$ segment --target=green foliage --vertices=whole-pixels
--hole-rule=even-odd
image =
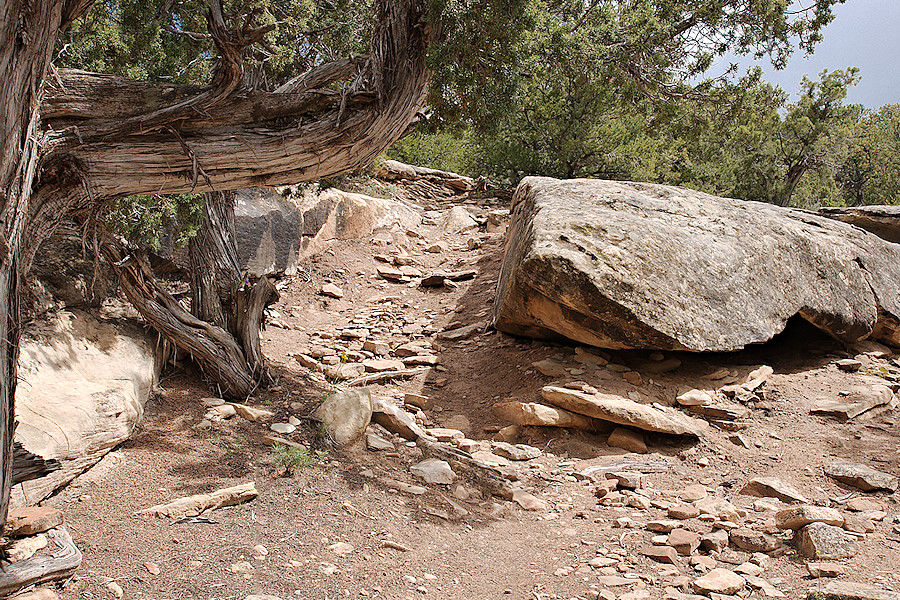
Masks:
[[[416,132],[402,139],[387,150],[385,154],[388,158],[415,165],[469,175],[476,173],[476,167],[474,163],[476,149],[470,133],[465,130],[459,132],[450,130],[441,132],[430,133]]]
[[[275,466],[287,473],[312,467],[327,460],[327,451],[318,451],[311,453],[306,447],[297,447],[280,444],[276,444],[273,448],[273,461]]]
[[[61,35],[56,65],[109,73],[131,78],[201,84],[208,82],[217,52],[207,33],[206,13],[208,6],[205,0],[163,1],[108,0],[95,3],[89,12]],[[276,3],[260,0],[224,0],[223,5],[227,23],[238,26],[252,13],[254,26],[275,25],[274,29],[265,36],[265,43],[246,49],[244,60],[248,83],[256,87],[270,89],[322,62],[367,50],[373,6],[370,0],[286,0]]]
[[[848,131],[849,142],[842,162],[836,166],[834,176],[841,189],[843,201],[850,206],[865,204],[900,204],[900,104],[888,104],[877,110],[856,110]]]
[[[841,161],[851,136],[848,127],[860,107],[844,105],[847,89],[858,81],[857,69],[823,71],[818,81],[803,78],[800,97],[795,103],[786,104],[784,94],[776,88],[762,83],[748,89],[739,102],[740,111],[709,116],[706,126],[699,136],[692,139],[694,158],[703,163],[708,176],[695,187],[738,198],[779,204],[812,207],[833,202],[840,195],[831,170]]]
[[[156,250],[160,249],[163,235],[171,236],[174,247],[182,247],[196,234],[200,227],[203,217],[203,194],[182,194],[180,195],[146,195],[130,196],[115,200],[111,205],[106,217],[106,225],[124,237],[134,246]]]

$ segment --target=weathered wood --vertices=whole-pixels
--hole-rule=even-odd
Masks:
[[[79,12],[79,2],[15,0],[5,0],[0,6],[0,456],[0,525],[5,524],[12,482],[14,415],[14,400],[21,320],[18,294],[23,285],[24,272],[21,262],[24,236],[31,210],[31,197],[44,137],[40,129],[40,107],[43,96],[43,83],[50,66],[51,57],[60,28],[68,16]]]
[[[49,474],[60,469],[62,464],[56,459],[45,459],[28,451],[20,442],[14,441],[14,447],[12,481],[13,485],[39,478]]]
[[[294,93],[307,91],[318,88],[323,88],[337,81],[348,79],[357,74],[360,66],[366,63],[369,59],[369,55],[360,55],[329,62],[318,66],[290,80],[276,89],[275,93]]]
[[[189,313],[155,278],[145,256],[138,252],[126,254],[121,246],[108,239],[101,242],[101,250],[106,260],[110,262],[118,276],[122,291],[147,322],[152,327],[166,339],[189,354],[212,381],[219,385],[224,396],[242,400],[250,396],[257,385],[249,370],[242,350],[230,333],[222,328],[200,319]]]
[[[347,385],[352,387],[373,384],[400,378],[408,378],[428,371],[430,369],[424,367],[412,369],[387,371],[361,376],[347,382]]]
[[[264,276],[254,284],[239,291],[236,297],[236,326],[237,337],[244,353],[245,361],[255,381],[260,385],[267,386],[273,383],[271,375],[266,367],[259,340],[259,332],[261,328],[264,309],[278,299],[278,294],[270,279]]]
[[[240,265],[237,256],[234,220],[235,192],[212,192],[205,194],[203,222],[195,237],[190,240],[188,248],[191,283],[191,312],[199,318],[230,331],[235,332],[235,292],[241,283]]]
[[[167,84],[141,83],[78,71],[60,70],[59,81],[51,86],[42,113],[49,128],[46,165],[64,159],[77,161],[86,186],[99,198],[136,193],[181,193],[195,189],[203,191],[279,185],[314,180],[367,165],[386,147],[404,133],[424,100],[428,79],[424,61],[430,27],[424,26],[425,9],[423,0],[379,1],[372,49],[349,88],[344,93],[327,90],[280,93],[238,90],[193,114],[183,114],[162,125],[156,115],[172,104],[182,106],[196,89]],[[129,131],[122,131],[122,121],[134,125]]]
[[[29,586],[65,578],[75,572],[82,563],[82,554],[75,545],[66,529],[61,526],[49,530],[46,534],[50,543],[54,544],[59,549],[51,555],[40,555],[4,566],[0,571],[0,597],[5,597],[9,594]]]
[[[229,488],[221,489],[209,494],[200,494],[188,497],[184,497],[168,503],[154,506],[140,511],[140,515],[175,518],[182,518],[186,516],[197,516],[207,511],[227,506],[231,506],[250,501],[257,497],[258,493],[253,482],[250,482]]]

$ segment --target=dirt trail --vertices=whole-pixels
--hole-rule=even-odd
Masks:
[[[712,556],[713,564],[679,555],[671,565],[641,555],[657,534],[644,527],[649,521],[667,518],[667,508],[689,493],[727,498],[740,512],[739,522],[787,541],[791,536],[776,532],[771,501],[738,493],[755,476],[780,477],[815,503],[846,509],[848,495],[874,499],[885,515],[869,513],[874,530],[860,538],[858,555],[841,561],[850,580],[900,591],[900,535],[896,494],[865,494],[824,476],[822,467],[835,459],[853,460],[898,475],[898,416],[891,411],[846,422],[809,413],[816,401],[855,386],[891,382],[864,372],[890,376],[894,357],[863,356],[859,373],[841,372],[834,361],[853,354],[800,321],[771,343],[728,355],[666,354],[681,361],[679,368],[659,375],[646,371],[649,352],[614,352],[609,361],[626,369],[581,369],[572,347],[516,339],[485,329],[459,342],[437,342],[439,364],[408,380],[369,386],[375,396],[400,401],[405,393],[428,395],[434,406],[423,414],[430,426],[456,427],[488,449],[497,429],[508,424],[493,417],[490,407],[506,398],[538,402],[541,388],[555,379],[541,374],[532,363],[550,358],[570,369],[566,377],[626,397],[672,405],[677,394],[692,388],[713,389],[723,384],[702,377],[724,368],[736,382],[761,365],[773,366],[763,398],[751,406],[750,426],[737,432],[713,428],[701,442],[647,434],[648,454],[630,455],[605,443],[611,429],[595,433],[527,426],[517,440],[542,450],[541,457],[501,467],[547,507],[533,512],[483,492],[468,481],[452,486],[428,485],[424,495],[405,494],[388,487],[388,479],[420,484],[407,468],[422,459],[421,450],[381,430],[396,450],[384,452],[328,447],[313,427],[301,425],[291,439],[328,452],[325,460],[284,477],[264,440],[269,424],[230,419],[199,430],[208,389],[190,372],[166,375],[138,434],[46,504],[61,508],[74,539],[84,553],[84,565],[60,593],[62,598],[113,598],[119,587],[127,598],[243,599],[253,594],[290,598],[407,598],[548,600],[552,598],[676,598],[713,565],[733,570],[755,557],[732,547]],[[262,344],[280,377],[278,386],[255,397],[251,403],[276,413],[275,422],[308,416],[332,386],[301,366],[293,356],[320,347],[344,360],[362,354],[362,341],[340,339],[343,328],[369,327],[371,337],[395,347],[412,339],[430,346],[434,333],[458,325],[487,325],[502,252],[503,233],[444,233],[434,212],[420,231],[383,233],[363,242],[336,242],[306,263],[302,275],[286,282]],[[183,496],[230,486],[253,480],[261,494],[255,501],[208,514],[216,523],[179,524],[137,516],[138,510]],[[755,556],[757,584],[745,586],[740,597],[801,596],[827,580],[809,578],[805,560],[787,544],[770,556]],[[626,494],[606,507],[596,495],[597,483],[578,474],[586,467],[624,459],[665,466],[645,473],[640,493],[652,503],[643,506]],[[476,277],[452,287],[420,288],[416,279],[396,284],[377,276],[377,255],[396,256],[422,273],[476,269]],[[714,530],[711,520],[684,520],[682,527],[703,534]],[[340,286],[344,298],[329,298],[318,293],[326,282]],[[642,374],[638,386],[622,377],[631,371]],[[441,239],[447,246],[435,253],[424,249]]]

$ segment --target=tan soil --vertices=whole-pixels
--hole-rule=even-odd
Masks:
[[[205,411],[199,400],[212,394],[194,374],[180,372],[164,376],[138,433],[46,504],[61,508],[73,537],[84,554],[84,565],[60,593],[64,599],[113,597],[105,582],[113,578],[128,598],[167,599],[181,598],[242,599],[251,594],[270,594],[284,599],[376,598],[509,599],[597,598],[597,589],[658,599],[678,576],[670,566],[655,563],[637,553],[655,535],[647,530],[616,527],[615,518],[626,516],[642,523],[665,516],[664,510],[600,507],[592,486],[570,476],[580,466],[626,453],[606,445],[607,432],[596,434],[526,427],[520,440],[544,450],[542,458],[513,466],[520,484],[550,503],[550,510],[531,512],[465,484],[475,497],[467,502],[455,498],[447,486],[429,486],[423,497],[395,492],[382,483],[388,478],[417,483],[407,469],[422,453],[394,436],[396,455],[326,447],[309,426],[288,437],[328,452],[326,461],[286,477],[274,466],[272,450],[262,443],[268,424],[231,419],[206,430],[195,429]],[[701,443],[647,434],[651,454],[640,458],[669,461],[669,470],[645,476],[659,498],[699,481],[748,511],[751,520],[771,517],[749,508],[756,499],[736,493],[753,476],[781,476],[818,504],[852,491],[823,476],[821,466],[833,459],[851,459],[899,475],[897,415],[892,412],[848,423],[809,414],[814,401],[873,378],[839,371],[833,364],[846,350],[803,323],[792,323],[787,332],[771,343],[728,355],[677,355],[684,363],[676,372],[658,376],[645,374],[639,387],[604,369],[595,383],[605,391],[641,394],[671,405],[677,392],[716,385],[699,377],[724,366],[742,377],[764,363],[776,369],[765,388],[770,410],[753,409],[752,425],[741,433],[749,442],[749,450],[729,441],[730,432],[713,429]],[[329,391],[290,357],[309,348],[314,332],[333,332],[388,295],[402,297],[392,308],[412,323],[429,316],[435,327],[488,322],[502,251],[502,234],[444,235],[453,249],[440,255],[422,252],[416,239],[396,233],[390,245],[378,240],[336,243],[304,265],[304,274],[289,281],[275,307],[287,329],[270,326],[263,334],[263,348],[281,379],[275,389],[259,393],[250,402],[277,412],[277,421],[306,416]],[[570,362],[575,347],[518,340],[489,330],[439,352],[442,368],[395,384],[370,386],[374,395],[400,399],[405,391],[426,394],[437,406],[426,415],[435,426],[463,414],[469,438],[489,440],[500,423],[491,415],[491,405],[506,398],[539,401],[541,386],[551,382],[530,365],[553,355]],[[894,531],[898,495],[868,494],[881,500],[888,515],[861,543],[861,553],[845,562],[850,579],[900,591],[900,533]],[[138,510],[184,496],[226,487],[253,480],[261,494],[256,501],[208,514],[218,524],[172,524],[170,520],[139,517]],[[421,270],[476,268],[479,276],[455,289],[431,290],[377,279],[375,253],[389,254],[399,242],[407,246]],[[790,598],[804,598],[807,590],[823,584],[806,577],[805,561],[790,551],[773,559],[762,575]],[[606,588],[597,577],[618,569],[596,570],[586,564],[599,553],[623,556],[619,572],[636,576],[632,586]],[[614,362],[636,367],[648,359],[648,352],[615,352]],[[338,301],[316,293],[328,280],[340,285],[346,296]],[[674,569],[692,579],[702,575],[680,556]],[[349,543],[353,550],[342,556],[328,549],[335,542]],[[436,226],[420,231],[431,242],[442,236]],[[863,371],[892,364],[867,358]],[[250,562],[249,573],[232,573],[233,564]],[[710,526],[694,519],[687,526],[704,533]],[[467,250],[469,237],[483,241],[481,249]],[[386,539],[404,545],[406,552],[383,546]],[[456,517],[449,498],[469,513]],[[258,560],[252,554],[258,544],[269,553]],[[160,574],[152,575],[144,563],[157,564]],[[392,347],[410,338],[393,336]]]

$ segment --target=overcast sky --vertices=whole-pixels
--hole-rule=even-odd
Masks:
[[[762,63],[767,80],[780,86],[795,97],[801,79],[804,73],[815,79],[822,69],[836,70],[854,66],[860,69],[861,82],[848,93],[848,102],[860,103],[873,109],[887,103],[900,103],[900,0],[847,0],[846,4],[835,6],[834,11],[836,17],[824,31],[824,39],[816,48],[813,56],[807,57],[801,52],[795,53],[784,71],[775,71],[768,62]],[[745,68],[753,61],[741,59],[738,63]],[[802,4],[807,5],[812,0],[802,0]]]

